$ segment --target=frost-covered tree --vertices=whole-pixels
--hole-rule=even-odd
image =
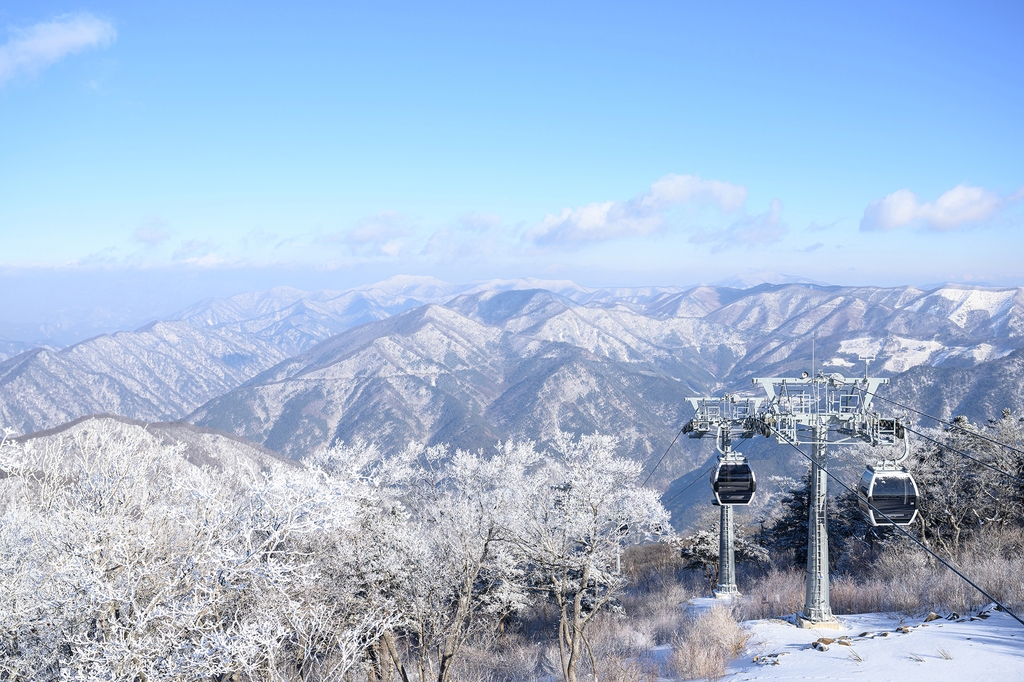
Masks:
[[[616,572],[616,559],[623,544],[640,542],[669,532],[669,516],[660,503],[657,492],[640,486],[641,464],[633,460],[615,456],[616,439],[598,434],[576,438],[562,432],[553,441],[558,456],[530,477],[529,491],[524,497],[526,512],[522,526],[517,528],[516,543],[529,561],[533,584],[548,595],[559,609],[558,641],[563,678],[568,682],[575,682],[582,657],[590,651],[585,629],[600,610],[613,604],[626,583],[625,578]]]
[[[386,669],[393,666],[402,680],[419,679],[449,680],[466,639],[479,630],[495,627],[504,616],[522,609],[528,601],[521,554],[510,540],[511,529],[520,524],[524,508],[524,482],[527,472],[541,460],[531,443],[501,443],[490,457],[463,451],[452,452],[445,446],[411,445],[394,457],[381,459],[372,476],[378,485],[375,509],[363,515],[364,530],[354,544],[359,591],[371,603],[386,603],[402,616],[400,622],[383,634],[377,649],[367,651],[371,676],[382,677]],[[336,472],[337,462],[352,461],[353,454],[338,448],[313,457],[313,463]],[[397,643],[404,638],[416,660],[407,662]]]
[[[1007,408],[1000,417],[983,426],[974,425],[962,416],[955,417],[949,429],[925,431],[927,436],[942,445],[926,442],[915,450],[910,464],[921,493],[919,504],[920,527],[924,541],[952,555],[959,553],[965,541],[980,532],[999,532],[1009,526],[1024,525],[1024,485],[963,456],[958,452],[967,453],[972,457],[1012,476],[1024,477],[1024,456],[1019,451],[1024,449],[1024,426]]]
[[[358,661],[366,642],[376,639],[396,617],[357,600],[350,588],[344,550],[358,531],[360,482],[327,481],[315,472],[281,464],[262,471],[253,464],[215,473],[187,463],[180,448],[166,446],[139,428],[98,424],[62,440],[50,441],[43,446],[7,444],[0,454],[0,579],[6,588],[0,592],[0,677],[23,680],[82,679],[178,680],[182,679],[315,680],[336,678]]]
[[[596,611],[611,602],[625,581],[612,570],[619,543],[637,541],[669,526],[655,493],[638,487],[639,463],[614,457],[612,438],[557,439],[558,459],[540,455],[532,443],[503,443],[490,455],[414,445],[390,458],[367,444],[340,445],[311,456],[304,465],[241,459],[215,470],[190,464],[184,447],[167,445],[140,427],[95,422],[56,438],[0,446],[0,679],[32,681],[57,679],[270,681],[341,679],[360,665],[370,680],[455,680],[458,659],[470,637],[498,627],[504,617],[523,609],[539,587],[556,601],[562,615],[559,633],[566,679],[573,680],[586,644],[585,629]]]

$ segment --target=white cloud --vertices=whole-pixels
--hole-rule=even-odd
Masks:
[[[690,237],[689,242],[696,244],[710,244],[713,253],[741,246],[753,247],[762,246],[779,242],[788,229],[781,221],[782,205],[781,200],[773,199],[767,212],[751,216],[745,216],[735,221],[723,229],[703,231]]]
[[[385,211],[376,215],[363,219],[351,230],[345,233],[330,235],[325,240],[329,242],[343,242],[351,248],[353,255],[370,257],[375,256],[395,257],[403,251],[407,240],[413,233],[408,220],[400,214],[393,211]]]
[[[865,231],[878,230],[890,230],[905,227],[921,227],[933,230],[944,231],[954,230],[967,226],[987,223],[994,218],[1009,204],[1019,199],[1019,193],[1006,197],[1000,197],[996,192],[964,184],[959,184],[941,195],[933,202],[921,202],[915,194],[907,189],[898,190],[881,199],[871,202],[866,209],[860,223],[860,229]]]
[[[52,21],[39,23],[24,29],[11,29],[11,39],[0,47],[0,85],[21,73],[34,74],[67,56],[91,47],[104,47],[116,40],[116,32],[113,25],[90,14],[61,15]]]
[[[665,213],[674,208],[698,208],[712,207],[724,213],[731,213],[740,209],[746,200],[747,192],[745,187],[717,180],[704,180],[695,175],[678,175],[670,174],[653,183],[649,191],[624,202],[610,201],[590,204],[574,209],[566,208],[559,214],[549,214],[539,223],[526,232],[525,238],[539,245],[550,244],[577,244],[630,236],[645,235],[664,229],[667,225]]]

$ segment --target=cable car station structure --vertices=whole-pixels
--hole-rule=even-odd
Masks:
[[[899,465],[910,452],[907,436],[900,420],[871,411],[872,399],[879,386],[887,384],[889,379],[868,376],[866,368],[864,378],[852,378],[819,372],[814,376],[754,378],[752,382],[766,392],[765,398],[746,398],[729,395],[719,398],[688,398],[696,413],[682,430],[695,439],[714,432],[720,457],[712,475],[712,488],[721,507],[719,567],[719,584],[714,594],[721,597],[738,594],[735,582],[732,504],[749,504],[757,484],[745,458],[730,448],[733,436],[748,438],[758,434],[795,447],[810,445],[810,481],[805,606],[797,620],[800,627],[817,628],[839,627],[830,607],[829,588],[828,539],[826,524],[827,486],[827,447],[865,443],[875,446],[903,444],[903,454],[868,467],[858,486],[859,505],[871,525],[908,524],[916,517],[917,488],[910,474]]]

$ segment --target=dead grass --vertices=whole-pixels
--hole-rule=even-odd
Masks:
[[[772,569],[761,578],[747,585],[742,586],[744,597],[736,606],[736,615],[739,620],[761,619],[779,617],[797,612],[803,608],[805,597],[805,574],[803,570],[796,569],[782,570]]]
[[[728,607],[717,606],[689,621],[681,634],[675,641],[671,662],[674,671],[684,680],[699,679],[711,681],[720,679],[724,674],[729,661],[741,654],[746,645],[749,634],[741,628]]]
[[[653,682],[659,678],[717,680],[724,676],[728,663],[743,651],[747,635],[736,621],[786,616],[803,609],[805,584],[803,567],[771,570],[762,575],[741,575],[740,586],[745,596],[731,608],[721,606],[697,617],[688,617],[681,605],[704,591],[705,584],[681,570],[673,549],[655,545],[624,557],[623,566],[634,585],[622,596],[621,613],[601,613],[587,631],[594,659],[583,661],[578,679],[606,682]],[[876,612],[923,614],[929,611],[971,613],[989,602],[957,576],[912,546],[889,549],[857,572],[833,576],[830,586],[833,610],[838,614]],[[468,643],[454,676],[462,682],[505,682],[561,678],[558,650],[553,642],[554,614],[539,608],[500,637],[479,637]],[[1024,538],[1017,530],[970,543],[954,564],[1010,608],[1024,605]],[[670,644],[674,650],[665,665],[659,665],[653,649]],[[851,651],[848,658],[857,663],[858,653]],[[924,657],[913,654],[910,659],[923,663]]]
[[[830,582],[830,598],[833,611],[837,614],[888,612],[916,615],[930,611],[969,613],[986,606],[990,600],[914,545],[888,548],[860,575],[846,574],[833,576]],[[952,564],[998,600],[1010,607],[1024,605],[1024,583],[1019,579],[1024,573],[1024,543],[1019,532],[1009,531],[1000,536],[991,536],[968,544]],[[798,567],[787,570],[773,570],[743,587],[746,596],[737,607],[740,620],[777,617],[798,612],[802,609],[805,596],[805,572]]]
[[[664,582],[656,590],[627,593],[622,600],[623,610],[626,617],[649,636],[654,646],[669,644],[685,622],[685,613],[680,606],[698,594],[689,585],[671,582]]]

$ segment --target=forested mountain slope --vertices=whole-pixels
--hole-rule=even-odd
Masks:
[[[593,289],[563,281],[507,280],[455,285],[424,277],[399,277],[347,291],[306,292],[285,288],[201,302],[175,315],[176,320],[91,339],[63,350],[35,349],[0,361],[0,421],[21,434],[104,411],[144,420],[190,419],[236,433],[296,459],[329,442],[363,438],[391,448],[412,439],[478,448],[510,436],[548,440],[557,429],[618,434],[627,453],[653,463],[689,414],[685,396],[751,390],[751,376],[797,374],[814,369],[851,375],[863,373],[862,356],[872,356],[871,373],[892,377],[889,396],[946,417],[961,412],[978,422],[1007,407],[1022,408],[1017,351],[1024,347],[1024,294],[1018,289],[947,286],[933,289],[823,286],[816,284],[766,284],[746,289],[713,286]],[[710,453],[694,448],[673,455],[657,474],[664,483]]]
[[[201,329],[183,322],[159,322],[135,331],[99,336],[59,351],[37,349],[20,354],[0,363],[0,422],[22,434],[48,428],[88,414],[110,413],[148,421],[163,421],[181,418],[204,402],[237,386],[247,379],[285,358],[284,353],[274,346],[251,336],[225,330]]]

